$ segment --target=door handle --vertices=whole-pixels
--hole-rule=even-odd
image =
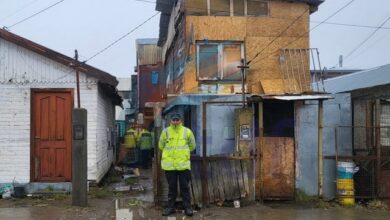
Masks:
[[[39,136],[35,136],[34,139],[40,139],[40,137]]]

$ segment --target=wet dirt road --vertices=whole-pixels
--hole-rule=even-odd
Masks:
[[[255,220],[259,219],[266,220],[323,220],[327,219],[338,220],[390,220],[390,211],[376,210],[369,209],[359,206],[352,208],[332,207],[327,209],[319,208],[310,203],[300,204],[294,202],[262,203],[242,204],[242,208],[226,207],[211,207],[202,209],[196,212],[192,218],[188,218],[179,212],[169,217],[161,217],[162,209],[153,205],[152,186],[148,177],[150,174],[146,173],[140,177],[139,183],[146,189],[142,192],[122,194],[110,194],[98,197],[98,193],[89,193],[88,208],[71,207],[71,195],[61,197],[10,199],[11,200],[0,199],[0,220],[49,220],[53,219],[60,220],[97,220],[116,219],[121,220],[156,219],[179,220],[187,219],[228,220]]]
[[[143,202],[134,198],[124,198],[119,200],[91,200],[88,208],[76,208],[69,206],[68,201],[64,202],[63,206],[51,205],[40,205],[25,207],[20,207],[0,208],[0,219],[4,220],[13,219],[37,220],[52,219],[123,219],[131,220],[134,219],[163,219],[174,220],[189,219],[180,212],[169,217],[161,217],[161,209],[153,207],[150,203]],[[299,220],[328,219],[357,220],[365,220],[370,219],[375,220],[390,219],[390,211],[370,210],[363,208],[343,208],[339,207],[327,209],[311,208],[301,208],[285,206],[284,207],[272,208],[266,205],[260,204],[255,204],[247,207],[237,208],[223,207],[213,207],[200,210],[190,219],[207,219],[214,220],[218,219],[229,220],[253,220],[257,219],[288,220],[286,219]]]

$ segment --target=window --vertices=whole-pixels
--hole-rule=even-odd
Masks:
[[[203,16],[201,15],[222,16],[264,16],[269,14],[269,9],[268,0],[186,0],[186,8],[188,15],[196,15]]]
[[[244,16],[245,14],[245,0],[234,0],[233,3],[233,12],[235,16]]]
[[[218,79],[218,65],[219,61],[218,56],[218,45],[199,45],[198,53],[198,57],[199,75],[199,79],[205,79],[214,80]]]
[[[207,4],[207,0],[188,0],[186,1],[187,13],[190,15],[207,15],[207,11],[208,9]]]
[[[268,2],[257,0],[247,0],[247,15],[250,16],[257,16],[268,15]]]
[[[151,84],[156,85],[158,84],[158,72],[156,71],[152,71],[151,76]]]
[[[197,71],[199,80],[218,80],[233,81],[237,81],[241,80],[241,74],[240,70],[237,66],[241,65],[241,60],[244,57],[243,52],[243,47],[242,43],[219,43],[215,42],[209,43],[204,43],[202,42],[197,44]]]
[[[229,16],[230,14],[230,0],[211,0],[210,3],[210,15],[215,16]]]

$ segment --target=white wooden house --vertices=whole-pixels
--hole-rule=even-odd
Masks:
[[[109,169],[114,158],[114,152],[111,133],[115,128],[115,105],[121,104],[121,99],[118,95],[115,88],[118,82],[114,76],[93,67],[85,64],[7,31],[0,29],[0,184],[15,181],[21,183],[58,183],[71,181],[71,169],[72,147],[71,114],[72,108],[77,107],[76,68],[80,71],[80,85],[81,107],[88,110],[88,181],[99,182]]]

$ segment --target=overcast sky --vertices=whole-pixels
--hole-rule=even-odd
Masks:
[[[21,36],[64,54],[73,57],[74,49],[78,49],[81,61],[86,60],[102,49],[128,32],[156,13],[154,4],[133,0],[66,0],[36,16],[11,28],[10,31]],[[323,24],[311,32],[311,47],[319,48],[322,65],[329,68],[337,64],[339,55],[346,55],[356,47],[376,29],[369,28],[352,27]],[[158,26],[159,16],[157,16],[103,53],[91,60],[87,63],[108,72],[118,77],[127,77],[131,74],[136,63],[135,48],[135,38],[149,38],[158,37]],[[390,63],[390,19],[384,26],[389,29],[381,29],[360,48],[344,60],[344,68],[367,68]],[[352,4],[327,22],[361,25],[378,26],[390,16],[390,0],[355,0]],[[0,27],[9,26],[59,1],[60,0],[0,0]],[[326,0],[311,17],[311,21],[321,21],[352,0]]]

